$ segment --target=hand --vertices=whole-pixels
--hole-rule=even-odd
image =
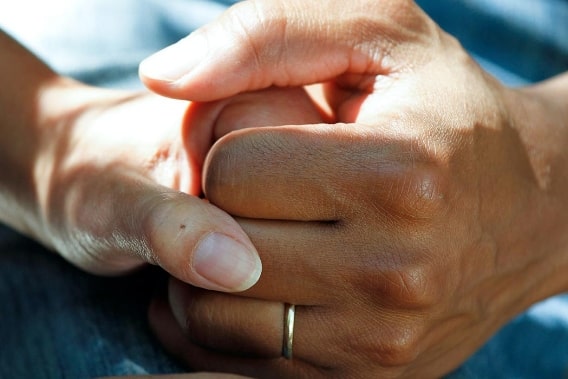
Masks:
[[[263,115],[257,113],[255,107],[265,101],[271,101],[270,109],[262,106],[262,111],[270,111],[271,121],[279,123],[318,121],[287,107],[294,105],[299,109],[308,106],[317,114],[303,90],[283,90],[273,89],[254,95],[241,95],[212,107],[166,99],[153,95],[116,95],[106,91],[78,115],[73,115],[59,129],[49,157],[52,163],[48,188],[44,188],[45,208],[54,247],[69,260],[88,271],[101,274],[119,274],[133,269],[146,262],[157,264],[181,280],[205,288],[227,291],[243,290],[254,284],[260,274],[260,262],[251,242],[234,220],[225,213],[200,198],[200,171],[204,156],[211,144],[215,113],[231,114],[232,127],[238,127],[239,122],[251,121],[253,114],[256,122],[263,122]],[[288,99],[287,103],[277,100],[285,95]],[[199,132],[193,131],[199,125]]]
[[[88,88],[75,87],[67,93],[75,98],[88,97],[80,111],[57,120],[49,129],[54,131],[40,163],[48,162],[42,169],[44,186],[39,186],[49,239],[48,244],[70,261],[85,270],[96,274],[111,275],[121,274],[137,268],[146,263],[158,264],[179,279],[206,288],[228,291],[238,291],[249,287],[259,278],[261,266],[256,251],[242,230],[228,215],[199,198],[200,190],[200,174],[194,163],[198,158],[188,145],[191,141],[184,140],[184,135],[191,126],[191,117],[188,112],[188,103],[165,99],[150,95],[124,94]]]
[[[452,38],[442,32],[412,1],[369,1],[319,3],[300,1],[249,1],[238,4],[217,21],[141,65],[142,77],[151,89],[171,97],[211,100],[272,85],[291,86],[325,82],[327,99],[338,124],[253,128],[227,134],[214,145],[205,164],[205,194],[210,201],[236,217],[261,254],[264,273],[257,286],[236,296],[195,289],[173,280],[170,286],[170,306],[157,302],[151,310],[151,323],[166,346],[193,368],[234,372],[263,377],[438,377],[458,366],[504,323],[536,301],[568,289],[566,231],[567,219],[566,118],[566,89],[567,76],[531,88],[516,90],[505,88],[481,70]],[[296,304],[293,360],[281,360],[283,302]]]
[[[212,140],[216,114],[223,108],[226,115],[231,115],[232,128],[238,127],[239,122],[264,124],[268,115],[275,124],[314,122],[321,120],[311,101],[302,89],[271,89],[252,95],[240,95],[212,107],[167,99],[154,95],[104,90],[86,86],[57,75],[7,36],[0,32],[0,49],[4,58],[0,63],[0,79],[4,89],[0,94],[0,160],[3,164],[0,174],[0,220],[35,238],[81,268],[93,273],[112,275],[128,272],[146,263],[158,264],[179,279],[197,286],[223,291],[238,291],[250,287],[260,277],[261,265],[257,252],[238,224],[226,213],[198,197],[201,193],[201,165]],[[193,127],[199,123],[199,134]],[[268,112],[260,115],[257,109]]]

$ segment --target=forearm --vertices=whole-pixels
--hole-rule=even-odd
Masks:
[[[0,51],[2,55],[0,62],[0,81],[2,88],[0,96],[0,160],[2,169],[0,171],[0,221],[18,230],[39,240],[47,246],[51,245],[44,226],[42,207],[42,196],[46,196],[53,161],[46,158],[45,150],[54,147],[50,143],[49,128],[57,128],[58,118],[70,111],[75,100],[70,96],[59,96],[79,84],[56,74],[32,54],[0,30]]]

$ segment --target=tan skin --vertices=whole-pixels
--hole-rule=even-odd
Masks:
[[[134,270],[146,263],[157,264],[182,281],[201,287],[229,292],[243,290],[254,284],[260,275],[261,263],[252,242],[232,217],[200,198],[201,191],[201,166],[213,135],[211,120],[200,120],[201,125],[211,125],[197,133],[190,133],[197,118],[202,117],[190,102],[168,99],[149,93],[109,90],[87,86],[55,73],[8,36],[0,32],[0,48],[3,58],[0,62],[0,132],[3,137],[0,143],[0,221],[36,239],[74,264],[94,274],[117,275]],[[322,118],[302,88],[286,90],[274,88],[251,95],[240,95],[220,103],[221,108],[248,108],[242,115],[255,115],[258,125],[318,122]],[[196,263],[198,245],[212,235],[224,235],[234,245],[222,244],[215,249],[220,255],[209,262]],[[236,249],[243,251],[245,257],[234,257]]]
[[[149,314],[158,336],[171,352],[195,369],[233,372],[256,377],[371,378],[440,377],[458,366],[506,322],[537,301],[568,290],[568,200],[568,74],[520,90],[504,87],[478,67],[455,40],[443,32],[410,0],[357,0],[347,8],[342,0],[320,2],[261,0],[244,2],[230,9],[221,19],[141,65],[142,78],[152,90],[171,97],[210,101],[261,88],[321,83],[335,122],[261,129],[255,127],[231,132],[232,120],[218,116],[219,137],[206,159],[203,185],[207,199],[236,218],[258,250],[264,266],[260,281],[248,291],[232,295],[192,288],[174,280],[170,284],[169,304],[157,301]],[[281,356],[283,302],[297,304],[293,360],[284,360]],[[165,67],[169,59],[180,67]]]
[[[196,111],[194,105],[186,101],[172,100],[148,93],[108,90],[87,86],[55,73],[7,35],[0,31],[0,135],[0,221],[35,239],[87,272],[103,275],[120,275],[137,269],[147,263],[159,265],[173,276],[193,285],[220,291],[237,291],[250,287],[258,278],[261,269],[256,250],[248,237],[231,216],[200,198],[201,166],[213,135],[213,124]],[[298,89],[270,89],[251,95],[239,95],[218,104],[227,109],[247,108],[242,117],[254,115],[259,125],[320,122],[322,117],[304,90]],[[235,274],[235,268],[241,264],[230,256],[235,252],[230,246],[217,251],[223,255],[207,267],[200,266],[210,277],[201,274],[195,258],[196,247],[205,237],[215,233],[225,235],[248,249],[249,260],[259,265]],[[197,121],[210,127],[201,129],[201,134],[190,132]],[[212,374],[194,377],[205,379],[226,377]],[[228,265],[218,261],[227,257]]]

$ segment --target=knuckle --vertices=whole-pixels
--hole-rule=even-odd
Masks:
[[[406,253],[402,252],[384,254],[374,254],[372,262],[366,261],[362,262],[365,267],[359,267],[353,270],[357,275],[347,279],[354,284],[354,290],[361,294],[374,303],[379,303],[383,306],[387,306],[396,309],[419,310],[423,311],[434,308],[442,302],[445,291],[439,273],[434,264],[420,261],[414,258],[414,262],[404,262]]]
[[[420,138],[413,136],[405,136],[405,141],[395,141],[393,135],[379,133],[369,141],[364,141],[359,144],[358,151],[350,155],[349,162],[351,170],[358,175],[358,188],[361,199],[365,199],[365,206],[371,205],[376,214],[382,214],[394,221],[410,223],[417,222],[428,222],[444,214],[447,210],[449,199],[450,179],[446,159],[446,153],[441,145],[430,146],[422,142]]]
[[[418,64],[422,58],[416,56],[414,60],[401,62],[400,58],[396,60],[397,55],[407,53],[409,45],[430,45],[437,35],[437,26],[420,9],[414,1],[410,0],[395,1],[396,5],[386,5],[380,1],[370,5],[366,4],[352,7],[344,17],[345,30],[348,36],[347,40],[356,42],[354,50],[363,52],[362,56],[368,59],[361,62],[372,67],[378,65],[379,72],[399,71],[403,67],[412,67]],[[362,66],[354,59],[352,63],[353,67]],[[399,62],[396,66],[391,62]],[[389,17],[384,17],[385,13]]]
[[[187,225],[189,221],[186,214],[182,211],[180,205],[185,203],[187,195],[180,192],[158,192],[147,196],[137,207],[137,211],[133,212],[132,220],[133,228],[139,228],[140,244],[139,254],[146,262],[168,268],[175,260],[179,275],[189,279],[192,275],[190,262],[191,256],[187,254],[173,256],[172,251],[183,248],[188,241],[188,238],[194,238],[193,234],[184,233],[188,227],[190,231],[192,227]]]
[[[265,67],[267,62],[277,62],[283,52],[281,46],[284,40],[287,22],[284,9],[277,4],[267,7],[260,1],[245,1],[235,5],[225,16],[227,20],[227,24],[231,31],[238,45],[245,48],[240,51],[245,54],[244,61],[253,65],[255,69],[259,70]],[[256,87],[263,87],[269,83],[252,83]],[[262,76],[256,75],[250,80],[261,80]]]
[[[405,218],[416,221],[425,220],[429,220],[435,217],[444,210],[447,198],[445,189],[444,176],[438,168],[420,165],[417,167],[412,167],[401,171],[393,181],[392,186],[394,187],[390,194],[390,202],[399,214],[406,216]]]
[[[377,357],[379,362],[384,366],[404,366],[413,362],[418,355],[418,341],[417,334],[410,329],[404,329],[398,328],[389,339],[387,342],[383,342],[379,348],[378,353],[379,357]]]
[[[387,272],[383,272],[383,283],[387,297],[391,299],[393,303],[406,308],[421,309],[431,307],[439,302],[440,298],[440,292],[436,286],[432,284],[438,281],[433,277],[428,267],[423,265],[416,265],[398,270],[394,270]]]
[[[373,362],[383,367],[399,367],[406,366],[415,361],[419,354],[419,343],[422,335],[420,323],[391,323],[387,324],[385,323],[383,328],[379,328],[371,333],[367,333],[359,339],[360,344],[357,348],[361,356],[365,357],[368,361]]]
[[[218,194],[221,187],[229,185],[232,182],[229,177],[231,171],[230,169],[231,163],[235,158],[233,152],[233,145],[224,143],[229,136],[225,136],[216,143],[211,149],[204,164],[203,175],[203,190],[206,196],[209,200],[214,202]]]

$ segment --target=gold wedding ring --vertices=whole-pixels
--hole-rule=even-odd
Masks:
[[[284,324],[283,333],[282,352],[282,356],[286,359],[292,359],[293,345],[294,326],[295,312],[295,305],[286,303],[284,305]]]

